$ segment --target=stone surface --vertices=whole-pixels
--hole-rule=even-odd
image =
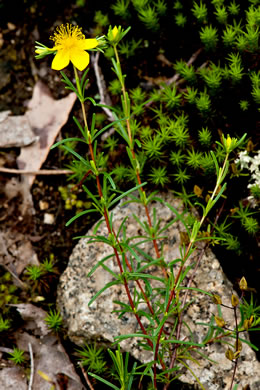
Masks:
[[[26,115],[11,116],[11,111],[4,111],[0,113],[0,147],[5,148],[17,147],[21,147],[29,145],[38,139],[38,138],[33,132],[27,117]]]
[[[67,328],[70,339],[77,344],[95,340],[106,345],[111,345],[116,336],[129,333],[135,333],[138,329],[134,315],[124,315],[120,320],[113,311],[119,308],[115,301],[128,302],[124,289],[117,285],[110,288],[97,298],[89,308],[88,303],[95,293],[112,280],[111,274],[99,267],[91,277],[87,278],[87,274],[97,262],[112,253],[111,247],[99,242],[88,244],[88,238],[82,238],[75,247],[69,261],[67,268],[61,277],[58,292],[58,305]],[[189,361],[188,365],[207,390],[229,389],[233,370],[231,362],[225,358],[225,348],[220,344],[207,345],[203,352],[211,359],[218,363],[214,364],[202,358],[197,354],[193,355],[199,360],[199,365]],[[210,250],[206,250],[202,258],[193,283],[194,287],[219,294],[223,299],[223,303],[228,304],[232,293],[232,286],[225,276],[218,261]],[[209,323],[212,313],[216,314],[216,307],[208,296],[193,290],[191,294],[194,301],[184,314],[184,318],[193,333],[195,342],[201,342],[205,335],[208,328],[197,324],[197,322]],[[237,370],[236,381],[240,385],[239,390],[248,383],[251,390],[260,389],[260,365],[256,358],[255,353],[244,343]],[[114,230],[117,231],[124,218],[129,215],[126,224],[126,230],[129,237],[142,233],[141,229],[131,214],[137,215],[142,221],[146,221],[143,208],[137,204],[130,203],[126,205],[119,205],[113,211]],[[180,241],[180,232],[185,231],[181,223],[177,221],[167,231],[163,240],[165,260],[169,262],[180,257],[179,251]],[[139,348],[136,339],[127,339],[121,343],[121,348],[129,351],[138,359],[144,362],[150,360],[151,356]],[[161,227],[173,220],[173,214],[169,209],[158,202],[154,202],[150,207],[156,209],[158,219],[161,219]],[[181,204],[169,194],[161,194],[163,198],[181,212]],[[233,312],[228,309],[222,309],[223,315],[228,325],[232,327],[234,323]],[[194,384],[195,380],[188,370],[179,378],[184,382]],[[113,256],[106,261],[106,265],[115,272],[119,272]],[[153,247],[151,243],[147,243],[140,246],[153,257]],[[107,231],[103,222],[98,229],[98,234],[107,236]],[[199,254],[199,250],[192,255],[191,262],[195,260]],[[183,326],[182,339],[188,334]],[[90,236],[93,232],[93,227],[88,233]],[[154,272],[153,268],[150,272]]]

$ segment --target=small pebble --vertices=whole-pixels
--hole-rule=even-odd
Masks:
[[[44,215],[44,221],[43,219],[44,224],[48,224],[50,225],[54,224],[54,214],[46,213]]]
[[[40,210],[47,210],[49,207],[49,203],[45,201],[41,200],[39,202],[39,206]]]

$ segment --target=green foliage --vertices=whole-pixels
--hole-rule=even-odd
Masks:
[[[0,309],[3,314],[7,314],[9,310],[9,308],[8,304],[17,304],[19,300],[17,290],[18,290],[16,286],[13,283],[11,274],[8,271],[1,276],[0,281]]]
[[[118,79],[116,79],[112,80],[109,84],[109,87],[108,88],[111,93],[111,94],[116,96],[120,94],[121,92],[121,85]]]
[[[173,5],[173,9],[176,10],[182,10],[183,6],[181,1],[180,0],[176,0]]]
[[[249,205],[248,205],[244,207],[241,201],[239,204],[239,208],[236,209],[236,213],[232,216],[235,218],[239,219],[242,225],[248,233],[253,235],[257,233],[259,229],[258,220],[251,216],[257,213],[255,211],[251,211]]]
[[[240,251],[240,243],[238,237],[235,236],[231,234],[227,233],[221,236],[221,238],[224,238],[223,245],[227,248],[225,249],[235,251],[239,253]]]
[[[201,145],[205,147],[209,147],[211,145],[212,139],[212,135],[210,131],[207,127],[200,129],[198,133],[198,138]]]
[[[230,77],[233,84],[240,82],[243,76],[243,69],[241,57],[239,53],[230,53],[227,58],[229,62],[228,76]]]
[[[133,57],[136,53],[136,50],[141,47],[142,41],[140,40],[136,41],[135,39],[131,39],[130,41],[120,42],[119,49],[120,54],[121,54],[127,58]]]
[[[208,114],[211,108],[211,101],[209,96],[206,91],[205,89],[204,91],[199,93],[199,97],[196,98],[195,101],[197,109],[199,110],[202,115],[204,115]]]
[[[79,357],[81,365],[87,368],[87,370],[93,371],[94,373],[101,374],[105,372],[107,364],[105,358],[104,353],[104,349],[101,347],[97,348],[96,343],[92,344],[85,344],[85,346],[80,349],[77,349],[76,351]]]
[[[76,209],[78,211],[82,210],[83,207],[88,208],[90,205],[89,201],[85,201],[81,200],[78,196],[80,195],[76,187],[72,184],[68,184],[68,185],[64,187],[60,186],[58,187],[61,197],[63,200],[65,204],[65,209],[68,210]],[[79,180],[81,180],[83,176],[84,178],[85,170],[81,163],[80,168],[82,169],[82,173],[81,171],[75,174],[79,174]]]
[[[260,88],[256,86],[253,86],[253,89],[251,93],[253,98],[257,105],[258,104],[259,106],[260,102]]]
[[[177,172],[178,173],[173,174],[174,178],[177,183],[182,185],[186,183],[191,177],[190,175],[186,173],[186,169],[181,170],[180,168]]]
[[[193,65],[188,66],[183,60],[179,60],[181,61],[177,61],[174,67],[177,73],[178,73],[189,83],[193,84],[196,80],[196,74]]]
[[[55,266],[54,254],[50,254],[50,257],[45,259],[41,265],[43,272],[48,273],[58,273],[58,269]]]
[[[103,14],[101,10],[99,10],[95,12],[94,21],[99,25],[102,27],[105,27],[109,25],[109,19],[107,14]]]
[[[148,5],[149,0],[132,0],[132,3],[134,7],[138,10],[144,8]]]
[[[158,166],[160,167],[152,167],[151,171],[148,176],[149,176],[150,180],[154,185],[163,187],[169,182],[169,178],[168,176],[166,167],[162,166]]]
[[[177,108],[179,107],[181,103],[182,95],[177,92],[177,89],[175,85],[173,86],[167,86],[163,89],[161,98],[163,102],[165,102],[167,108],[170,109]]]
[[[236,39],[236,46],[239,51],[246,51],[247,49],[247,47],[248,43],[246,38],[244,34],[239,34]]]
[[[129,7],[129,0],[116,0],[116,3],[111,5],[111,7],[116,15],[120,17],[125,20],[129,18],[130,15],[128,7]]]
[[[139,87],[133,88],[135,89],[130,90],[130,96],[134,104],[138,104],[143,103],[146,98],[146,94],[145,91],[143,91],[141,87],[137,86]]]
[[[202,154],[199,152],[197,152],[193,149],[190,150],[189,149],[186,157],[187,163],[187,165],[190,167],[196,170],[197,169],[201,166],[201,160]]]
[[[254,51],[258,50],[259,31],[259,27],[257,25],[257,27],[249,25],[247,25],[246,28],[246,32],[244,32],[244,34],[247,44],[246,48],[251,52],[256,52]]]
[[[243,218],[242,224],[245,229],[248,233],[253,235],[257,233],[259,231],[259,227],[257,219],[256,219],[252,217],[248,217],[244,219]]]
[[[11,325],[9,320],[8,319],[4,319],[1,314],[0,317],[0,332],[2,332],[7,331],[10,327]]]
[[[246,100],[241,100],[239,103],[239,105],[242,111],[247,111],[249,107],[249,102]]]
[[[216,6],[216,10],[215,13],[217,21],[222,24],[226,24],[228,15],[227,11],[225,6]]]
[[[184,125],[181,124],[177,121],[172,123],[172,138],[178,148],[179,147],[183,148],[187,145],[189,138],[189,133],[188,129],[185,129]]]
[[[204,45],[206,50],[215,50],[217,45],[218,39],[218,33],[216,28],[210,25],[208,26],[202,27],[200,33],[200,37],[201,41]]]
[[[204,68],[200,70],[200,74],[205,82],[210,91],[212,95],[215,95],[220,88],[221,86],[222,75],[222,71],[221,68],[213,63],[212,62],[208,68]]]
[[[206,23],[207,21],[208,10],[207,9],[206,4],[205,4],[200,0],[200,3],[193,2],[193,5],[192,12],[195,17],[198,21],[200,23]]]
[[[183,154],[181,149],[177,149],[179,150],[173,151],[170,154],[170,160],[172,164],[178,166],[178,167],[184,163],[185,161],[185,155]]]
[[[31,265],[26,267],[26,273],[31,281],[37,281],[43,276],[44,272],[41,266],[35,265]]]
[[[240,5],[238,4],[234,1],[233,1],[228,5],[228,9],[231,15],[235,16],[239,14],[240,9]]]
[[[167,10],[167,5],[165,1],[163,0],[157,0],[157,3],[156,1],[155,5],[158,15],[162,16],[166,14]]]
[[[162,140],[159,134],[156,134],[156,135],[146,139],[143,142],[143,148],[148,158],[159,160],[160,160],[163,155],[162,146],[163,148],[162,141]]]
[[[223,32],[222,38],[223,42],[226,47],[234,46],[236,41],[236,35],[237,35],[236,31],[233,26],[229,25],[227,25],[225,30]]]
[[[179,11],[179,13],[175,15],[175,22],[178,27],[180,27],[184,28],[187,22],[187,17],[181,13]]]
[[[241,251],[240,243],[232,230],[233,225],[239,225],[230,217],[231,225],[226,221],[218,226],[211,237],[211,226],[202,226],[218,200],[225,198],[226,202],[214,214],[222,221],[221,210],[228,214],[232,206],[232,200],[226,188],[225,178],[232,173],[233,149],[238,146],[245,147],[244,136],[240,140],[239,116],[246,115],[239,110],[237,121],[232,122],[231,113],[241,100],[250,101],[250,114],[254,107],[248,86],[247,68],[255,69],[255,59],[251,51],[256,49],[255,33],[259,27],[256,11],[248,9],[248,14],[240,12],[235,2],[219,0],[192,2],[193,21],[187,27],[192,44],[191,59],[186,63],[178,58],[177,52],[168,56],[171,46],[163,24],[174,20],[182,28],[190,18],[190,10],[179,1],[175,1],[173,7],[164,0],[133,0],[128,2],[116,0],[112,8],[119,19],[130,17],[139,26],[147,28],[141,50],[152,49],[147,58],[156,62],[156,71],[145,78],[146,60],[139,67],[138,58],[130,59],[138,46],[135,34],[138,28],[132,30],[134,37],[132,41],[116,43],[108,41],[113,70],[118,79],[110,84],[110,92],[116,96],[112,101],[119,105],[112,107],[116,122],[112,124],[117,134],[103,141],[100,137],[104,129],[96,130],[95,119],[88,118],[79,128],[89,147],[90,153],[80,155],[69,147],[65,148],[72,156],[80,184],[87,178],[96,179],[95,185],[83,187],[90,201],[90,206],[74,216],[69,223],[90,212],[99,212],[106,224],[109,232],[103,236],[94,234],[88,238],[89,242],[104,242],[115,252],[120,272],[114,273],[106,264],[107,258],[101,259],[88,274],[92,274],[100,265],[113,276],[113,281],[108,283],[92,297],[89,306],[101,294],[112,286],[122,284],[129,299],[128,303],[117,302],[119,307],[116,311],[121,319],[127,313],[135,316],[140,326],[136,334],[118,336],[115,341],[119,347],[116,352],[109,352],[115,366],[121,389],[131,388],[136,368],[128,369],[128,355],[122,355],[118,344],[127,338],[138,337],[140,347],[153,353],[152,361],[138,368],[137,374],[168,383],[180,374],[179,366],[187,367],[186,361],[194,359],[190,351],[197,350],[214,341],[221,342],[221,322],[202,324],[209,327],[210,338],[201,344],[195,342],[191,332],[185,339],[176,340],[175,335],[179,327],[186,326],[182,318],[182,312],[192,303],[192,299],[183,300],[182,290],[187,288],[187,280],[192,281],[193,269],[186,263],[198,240],[207,240],[214,245],[222,244],[229,250]],[[164,261],[163,248],[156,244],[168,231],[161,227],[154,208],[151,216],[147,205],[158,199],[157,194],[146,192],[145,176],[154,187],[177,187],[180,192],[174,193],[181,197],[186,206],[193,207],[195,201],[201,204],[201,218],[187,218],[177,212],[170,204],[164,203],[185,228],[181,236],[180,258],[172,259],[170,265]],[[114,230],[112,207],[127,195],[146,210],[147,221],[142,221],[139,215],[134,215],[137,227],[135,238],[129,236],[123,221],[118,231]],[[80,352],[82,363],[97,373],[104,373],[104,358],[99,358],[98,348],[86,347]],[[134,81],[138,70],[144,79],[127,94],[125,69],[121,68],[119,53],[130,60],[125,62],[124,68],[130,64]],[[243,210],[234,214],[249,234],[254,235],[258,228],[257,219]],[[184,40],[186,31],[175,40],[184,58],[188,57]],[[171,373],[164,357],[172,355],[174,346],[178,345]],[[145,272],[149,266],[161,268],[161,277],[157,278]],[[156,256],[143,252],[143,242],[153,243]],[[259,89],[257,73],[251,73],[252,92]],[[158,86],[158,75],[160,84],[163,70],[168,68],[168,83]],[[89,374],[115,390],[120,388],[103,379],[96,374]],[[160,288],[154,289],[150,281],[153,277],[161,283]],[[236,337],[240,331],[237,324],[232,331],[232,337]],[[173,331],[169,334],[169,322],[174,318]],[[222,132],[226,127],[231,135],[224,138]],[[171,61],[175,61],[175,76],[170,68]],[[199,23],[200,35],[194,35]],[[90,98],[94,110],[97,103]],[[149,101],[141,85],[150,96]],[[223,342],[230,342],[223,334]],[[140,290],[139,280],[145,291]],[[141,325],[145,316],[145,327]],[[243,47],[244,53],[237,53]],[[57,312],[48,314],[55,317]],[[102,148],[109,149],[105,154]],[[156,369],[160,364],[161,372]],[[83,118],[87,114],[83,109]],[[201,47],[202,42],[206,50]]]
[[[150,6],[148,6],[144,8],[139,9],[138,17],[146,27],[149,30],[153,31],[157,31],[159,28],[160,27],[158,15],[155,9]]]
[[[55,332],[59,332],[61,330],[62,324],[62,318],[59,311],[54,310],[50,310],[46,317],[44,319],[50,329]]]
[[[211,154],[209,153],[204,153],[201,157],[201,166],[203,170],[205,175],[210,175],[210,176],[214,174],[215,170],[215,166],[214,161]]]
[[[184,98],[189,102],[187,103],[194,104],[196,102],[196,98],[198,91],[198,90],[193,87],[189,87],[189,85],[186,89],[186,90],[183,94]]]
[[[25,361],[24,351],[18,348],[14,347],[13,352],[10,352],[9,355],[10,355],[9,360],[13,361],[16,365],[20,365],[24,363]]]
[[[250,192],[253,197],[257,200],[260,200],[260,187],[258,185],[254,185],[250,187]]]
[[[116,149],[118,145],[118,140],[119,142],[118,138],[117,138],[113,136],[109,136],[111,137],[107,137],[104,143],[104,148],[110,149],[109,150],[110,152],[114,152]]]

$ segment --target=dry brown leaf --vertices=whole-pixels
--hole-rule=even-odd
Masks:
[[[70,112],[76,99],[76,95],[72,92],[65,98],[58,100],[53,99],[47,86],[46,86],[40,81],[35,84],[32,98],[28,105],[28,110],[25,114],[35,135],[39,137],[38,140],[31,145],[21,148],[21,152],[17,160],[18,168],[30,171],[38,171],[46,159],[50,148],[54,142],[61,128],[67,121]],[[30,188],[35,178],[34,175],[24,175],[23,179]]]
[[[39,265],[39,263],[37,255],[33,249],[31,243],[26,236],[21,233],[13,232],[10,230],[6,231],[0,231],[0,264],[10,268],[15,275],[19,276],[28,265]]]
[[[33,331],[34,335],[40,336],[43,337],[49,334],[50,330],[47,325],[44,319],[47,315],[45,311],[38,307],[34,305],[29,303],[24,303],[26,304],[15,304],[11,305],[16,308],[25,322],[24,326],[23,324],[23,329]]]
[[[27,390],[27,385],[26,376],[25,376],[22,368],[20,367],[5,367],[0,369],[0,389],[17,390]]]
[[[19,348],[28,352],[28,344],[30,343],[32,347],[34,362],[34,376],[32,390],[50,390],[50,383],[42,378],[38,373],[38,370],[48,376],[53,383],[55,383],[57,389],[59,389],[59,379],[64,378],[66,382],[66,390],[83,390],[84,388],[67,354],[56,335],[51,334],[44,319],[47,315],[47,313],[41,309],[31,304],[20,304],[16,305],[11,305],[16,307],[25,322],[20,330],[15,333],[16,344]]]

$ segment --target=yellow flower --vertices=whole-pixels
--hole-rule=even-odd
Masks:
[[[231,145],[232,141],[231,137],[228,135],[226,142],[226,146],[228,150],[229,149]]]
[[[118,30],[117,26],[115,26],[112,31],[113,38],[116,39],[117,36],[119,31]]]
[[[54,45],[53,50],[57,51],[52,63],[52,69],[56,70],[60,70],[66,67],[69,63],[71,61],[76,68],[81,71],[87,67],[89,63],[89,55],[86,50],[92,49],[98,46],[98,41],[95,39],[85,39],[85,35],[82,33],[81,28],[73,26],[67,22],[66,26],[62,24],[61,26],[57,27],[55,33],[54,31],[54,35],[49,38],[54,41]]]

